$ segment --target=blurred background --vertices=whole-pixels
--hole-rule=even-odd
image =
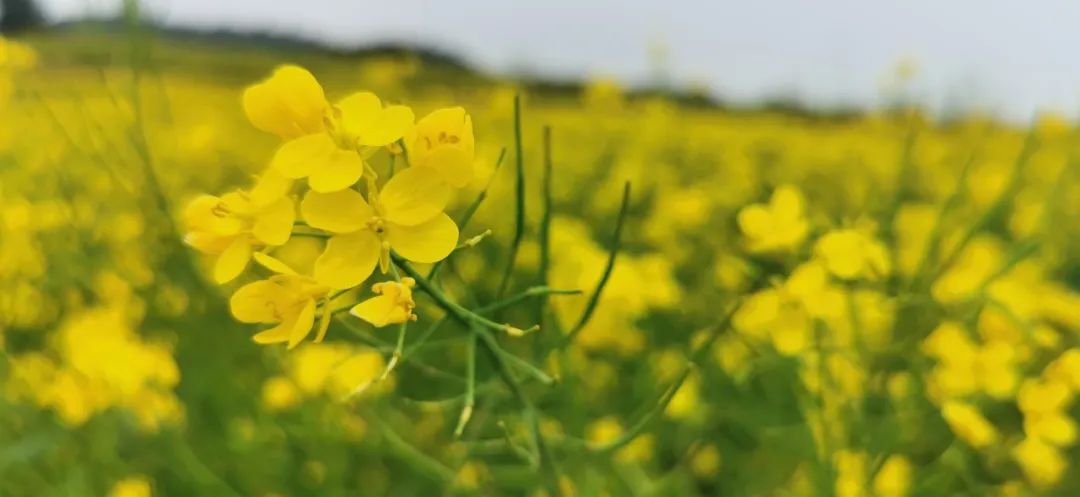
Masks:
[[[1052,1],[854,2],[418,1],[1,0],[0,5],[0,496],[214,496],[477,495],[578,496],[757,495],[869,497],[980,495],[1031,496],[1080,494],[1077,439],[1080,405],[1080,157],[1074,121],[1080,109],[1080,66],[1074,60],[1080,5]],[[546,325],[534,336],[501,339],[536,410],[522,409],[492,363],[469,355],[469,330],[453,324],[434,329],[443,312],[423,295],[404,345],[411,354],[386,381],[356,397],[341,394],[380,376],[395,348],[395,334],[346,315],[333,321],[325,342],[287,349],[252,342],[257,327],[236,322],[227,306],[230,293],[259,274],[259,268],[224,286],[212,282],[214,258],[184,245],[185,207],[194,197],[246,190],[281,142],[251,126],[240,95],[285,63],[310,69],[331,103],[360,90],[412,108],[417,118],[444,107],[463,106],[476,129],[475,176],[446,209],[468,237],[493,232],[475,247],[455,252],[439,277],[446,294],[472,309],[500,300],[503,266],[512,262],[511,293],[542,284],[583,293],[524,301],[495,315],[500,322]],[[324,246],[320,238],[294,236],[273,254],[306,275]],[[467,375],[475,375],[476,411],[463,434],[454,434],[466,397]],[[343,306],[371,295],[366,287],[340,296]],[[532,421],[552,454],[537,446]]]

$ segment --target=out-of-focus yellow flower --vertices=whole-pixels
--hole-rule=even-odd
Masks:
[[[430,168],[449,185],[459,188],[465,186],[471,182],[474,176],[473,166],[475,147],[472,119],[462,107],[453,107],[434,111],[418,121],[415,127],[405,140],[410,164],[414,167],[423,167]]]
[[[14,73],[33,67],[37,61],[37,54],[28,46],[0,36],[0,110],[4,107],[14,92],[15,87],[13,81]]]
[[[116,482],[111,488],[107,497],[152,497],[152,487],[150,482],[145,476],[131,476]]]
[[[436,176],[424,173],[420,168],[409,168],[399,172],[388,181],[371,205],[355,190],[346,190],[330,193],[308,192],[301,204],[301,211],[305,220],[312,226],[336,234],[328,241],[325,251],[315,262],[314,277],[334,288],[350,288],[363,282],[374,270],[377,263],[385,272],[389,265],[389,254],[392,249],[408,260],[423,263],[437,262],[451,253],[457,244],[458,230],[453,220],[442,211],[449,200],[450,190]]]
[[[252,338],[259,344],[269,344],[287,342],[289,350],[293,348],[309,335],[315,323],[317,300],[325,298],[330,291],[329,287],[313,278],[297,274],[281,262],[262,254],[256,254],[261,263],[278,273],[267,279],[250,283],[238,289],[230,298],[230,308],[234,317],[241,322],[250,323],[277,324],[274,327],[260,332]],[[321,341],[329,324],[329,306],[325,305],[316,341]]]
[[[358,304],[351,309],[350,313],[368,322],[377,327],[381,327],[391,324],[398,324],[418,319],[412,311],[416,307],[412,295],[412,289],[415,285],[415,279],[404,277],[401,282],[391,281],[377,283],[372,286],[372,290],[377,295]]]
[[[1029,481],[1037,487],[1042,488],[1050,487],[1060,481],[1068,466],[1068,461],[1059,449],[1034,437],[1027,437],[1012,449],[1012,455]]]
[[[855,279],[859,278],[876,279],[886,276],[891,270],[887,248],[880,242],[860,230],[854,229],[841,229],[828,232],[817,240],[815,247],[815,254],[823,261],[829,272],[838,277],[845,279]]]
[[[1045,372],[1048,379],[1055,382],[1059,382],[1070,387],[1074,393],[1080,391],[1080,348],[1072,348],[1063,353],[1048,366]]]
[[[954,433],[969,445],[977,449],[985,448],[997,442],[999,438],[998,432],[990,422],[986,420],[978,410],[968,404],[958,401],[947,401],[942,408],[942,415]]]
[[[271,169],[263,174],[251,190],[232,192],[219,197],[204,195],[197,197],[186,208],[183,217],[187,230],[184,241],[201,252],[218,255],[213,272],[214,280],[220,284],[230,281],[242,273],[251,259],[253,250],[256,246],[281,246],[289,240],[295,219],[295,207],[291,198],[286,195],[292,182]]]
[[[738,225],[745,236],[748,250],[755,252],[769,252],[794,249],[804,241],[810,228],[804,212],[804,203],[802,195],[794,186],[784,185],[776,188],[767,204],[754,204],[746,207],[739,211],[737,218]]]
[[[878,471],[873,481],[873,486],[875,497],[905,497],[909,492],[913,469],[909,460],[901,455],[891,455],[885,462]]]
[[[605,416],[590,423],[586,429],[586,440],[593,444],[598,445],[609,443],[615,440],[624,433],[624,429],[622,424],[615,416]]]
[[[867,495],[866,468],[866,454],[859,452],[854,452],[847,450],[839,450],[834,455],[834,463],[836,470],[836,476],[835,489],[837,497],[861,497]]]
[[[690,461],[690,469],[693,474],[700,479],[705,480],[713,478],[719,473],[722,463],[722,456],[719,449],[714,445],[708,444],[701,447],[695,452]]]
[[[309,397],[324,394],[336,400],[346,399],[352,392],[364,389],[380,375],[385,367],[384,359],[376,350],[342,344],[328,344],[310,343],[299,348],[289,356],[288,369],[290,379],[304,396]],[[379,385],[391,385],[390,381],[382,381]]]
[[[1076,423],[1069,414],[1068,409],[1075,394],[1068,384],[1040,379],[1026,381],[1017,395],[1017,403],[1024,416],[1024,430],[1029,438],[1035,438],[1058,447],[1068,446],[1076,442],[1078,429]]]
[[[266,380],[263,385],[261,397],[263,406],[270,411],[279,411],[291,408],[297,404],[301,399],[299,390],[296,386],[289,378],[281,376],[276,376]]]

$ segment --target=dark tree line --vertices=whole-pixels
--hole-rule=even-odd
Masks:
[[[13,34],[40,26],[44,22],[44,18],[39,8],[34,0],[0,0],[0,33],[9,34]]]

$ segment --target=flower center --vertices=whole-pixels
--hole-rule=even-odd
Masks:
[[[374,216],[366,222],[366,227],[376,234],[382,236],[385,232],[385,222],[382,217],[378,216]]]

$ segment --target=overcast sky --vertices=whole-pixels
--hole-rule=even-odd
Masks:
[[[1057,109],[1076,117],[1080,112],[1080,2],[1057,0],[909,0],[889,2],[844,0],[665,0],[657,1],[609,0],[144,0],[145,9],[154,17],[170,24],[290,33],[327,42],[346,45],[388,40],[422,43],[455,53],[484,69],[497,73],[540,72],[560,77],[612,76],[631,84],[648,82],[656,72],[656,57],[650,57],[650,47],[667,46],[666,72],[674,84],[704,83],[715,94],[728,100],[747,101],[787,94],[822,106],[849,105],[873,106],[882,103],[882,78],[902,57],[918,61],[919,72],[907,91],[933,108],[974,106],[1024,121],[1040,109]],[[40,0],[54,19],[114,11],[120,0]]]

